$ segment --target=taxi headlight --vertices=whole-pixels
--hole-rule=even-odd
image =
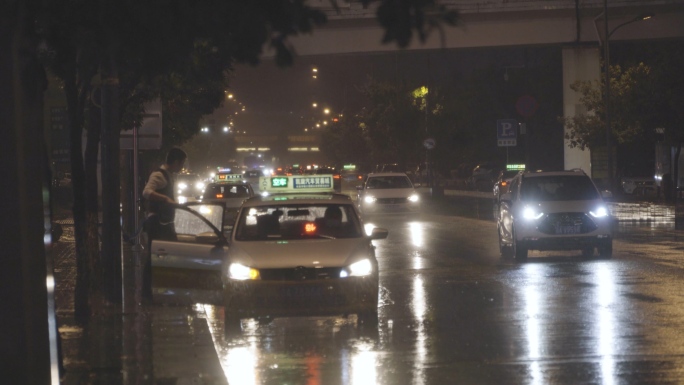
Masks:
[[[411,202],[417,202],[419,201],[419,197],[418,194],[413,194],[409,196],[408,199]]]
[[[593,217],[598,218],[600,218],[608,216],[608,210],[603,206],[599,206],[594,210],[590,211],[590,213]]]
[[[188,187],[186,183],[182,182],[178,184],[178,186],[179,190],[183,190],[187,188]]]
[[[377,199],[376,197],[368,195],[364,197],[364,201],[367,203],[374,203]]]
[[[543,213],[533,207],[528,206],[523,209],[523,218],[527,220],[536,220],[542,217]]]
[[[350,265],[348,271],[348,276],[365,276],[369,275],[373,272],[373,268],[371,263],[369,259],[364,259]],[[341,273],[341,277],[344,277],[347,272],[344,271]]]
[[[259,271],[256,269],[237,263],[233,263],[229,266],[228,273],[229,278],[239,280],[255,280],[260,278]]]

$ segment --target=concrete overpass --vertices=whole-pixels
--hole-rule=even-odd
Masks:
[[[569,85],[578,80],[592,80],[601,78],[599,39],[603,40],[604,26],[603,22],[604,0],[442,0],[437,2],[449,9],[460,11],[459,26],[434,30],[426,41],[422,43],[414,36],[408,50],[437,50],[482,47],[556,45],[563,46],[563,85],[564,113],[566,117],[573,116],[582,108],[577,94],[569,89]],[[383,31],[375,17],[376,8],[366,8],[358,1],[337,1],[338,8],[331,7],[331,0],[309,0],[309,4],[325,12],[329,19],[327,25],[314,30],[313,34],[299,37],[289,40],[298,56],[334,55],[347,53],[386,52],[397,50],[396,44],[381,45]],[[608,26],[610,30],[630,21],[637,15],[647,12],[654,13],[655,19],[617,29],[609,41],[684,38],[684,0],[608,0]],[[591,173],[590,152],[565,147],[565,168],[582,168]]]

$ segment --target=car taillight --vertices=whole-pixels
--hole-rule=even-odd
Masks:
[[[363,176],[362,175],[358,175],[357,178],[358,180],[362,180],[363,178]]]
[[[223,198],[223,194],[219,193],[217,195],[216,193],[216,198]]]
[[[340,179],[340,175],[334,175],[333,178],[336,179]]]
[[[501,186],[506,186],[507,184],[507,182],[503,181],[501,182]]]

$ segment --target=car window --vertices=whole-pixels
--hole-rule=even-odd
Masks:
[[[180,235],[195,235],[208,232],[212,232],[215,231],[195,214],[183,209],[177,208],[176,210],[174,222],[176,233]],[[219,205],[191,205],[190,208],[213,224],[217,229],[221,229],[223,216],[223,207]]]
[[[337,205],[279,205],[275,204],[270,206],[262,206],[243,209],[237,222],[236,241],[290,240],[304,240],[324,238],[356,238],[364,236],[358,219],[352,205],[347,204]]]
[[[575,176],[564,175],[560,176],[545,176],[525,178],[520,191],[521,199],[525,200],[544,201],[562,201],[591,200],[599,198],[599,194],[590,179],[585,176]]]
[[[386,189],[409,188],[413,188],[411,182],[407,176],[376,176],[368,179],[366,187],[369,189]]]
[[[511,200],[514,201],[517,199],[518,191],[518,186],[520,182],[520,178],[516,178],[512,179],[511,184],[508,191],[509,191],[511,196]]]

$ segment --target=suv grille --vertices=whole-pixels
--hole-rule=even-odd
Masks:
[[[383,204],[402,204],[407,202],[407,198],[378,198],[376,203]]]
[[[538,226],[538,230],[543,233],[553,235],[566,235],[590,233],[598,228],[596,224],[584,213],[554,213],[546,216]]]
[[[314,280],[319,280],[339,278],[340,276],[341,268],[317,268],[295,267],[297,268],[277,269],[260,269],[259,271],[262,280],[276,281],[291,281]]]

